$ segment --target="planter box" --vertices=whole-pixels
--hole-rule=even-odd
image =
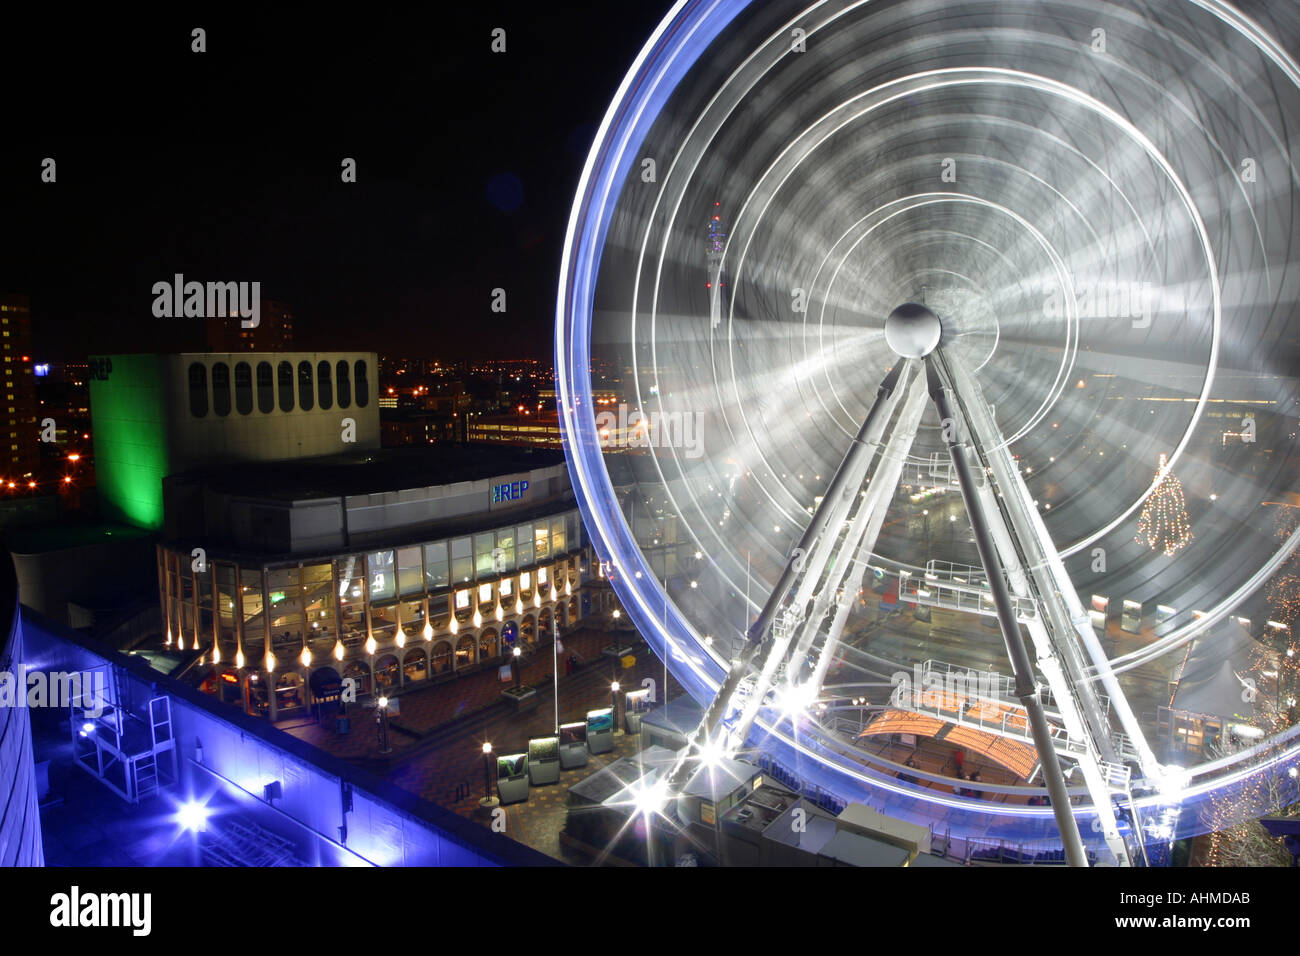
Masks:
[[[501,698],[514,704],[517,710],[524,710],[536,706],[538,702],[537,690],[530,688],[523,688],[517,692],[512,688],[501,691]]]
[[[561,759],[545,761],[529,761],[529,778],[531,785],[535,786],[555,783],[559,781],[561,766]]]
[[[588,764],[589,754],[585,742],[571,744],[561,744],[559,762],[561,769],[568,770],[583,767]]]
[[[527,800],[529,796],[529,780],[528,775],[524,774],[507,778],[498,778],[497,788],[501,804],[508,804]]]

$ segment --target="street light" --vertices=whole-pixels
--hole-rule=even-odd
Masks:
[[[480,807],[495,807],[499,801],[491,795],[491,769],[492,745],[489,741],[482,744],[482,752],[484,756],[484,796],[480,801]]]
[[[615,680],[611,682],[611,690],[612,718],[615,736],[621,733],[618,723],[617,695],[620,689],[620,685],[619,681]]]
[[[381,696],[376,700],[377,712],[378,736],[380,748],[380,754],[386,755],[392,752],[388,742],[388,729],[387,720],[389,699],[385,696]]]
[[[512,659],[511,663],[514,679],[514,689],[518,692],[521,688],[521,683],[520,662],[522,654],[522,650],[520,646],[516,645],[512,651]]]

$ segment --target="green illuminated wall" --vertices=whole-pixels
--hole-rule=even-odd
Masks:
[[[91,358],[92,377],[90,391],[96,478],[104,517],[152,530],[160,530],[163,524],[162,480],[169,472],[167,421],[164,400],[164,358],[153,355],[116,355]]]

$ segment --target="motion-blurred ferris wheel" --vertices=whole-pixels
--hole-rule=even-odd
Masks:
[[[557,365],[566,449],[591,536],[626,610],[706,714],[676,778],[715,754],[756,748],[812,788],[973,839],[1063,839],[1068,858],[1138,862],[1150,844],[1224,825],[1224,805],[1246,816],[1262,787],[1294,796],[1296,563],[1300,249],[1296,129],[1300,116],[1300,7],[1176,0],[1153,4],[1054,2],[723,2],[679,3],[647,43],[611,106],[586,166],[570,224],[557,317]],[[882,741],[897,733],[958,742],[987,755],[1018,779],[975,795],[939,785],[944,774],[903,774]],[[1024,788],[1047,786],[1053,806],[1023,803]]]

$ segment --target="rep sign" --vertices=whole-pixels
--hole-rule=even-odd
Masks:
[[[529,481],[525,479],[515,481],[505,482],[492,485],[491,490],[491,505],[509,504],[520,501],[524,499],[529,488]]]

